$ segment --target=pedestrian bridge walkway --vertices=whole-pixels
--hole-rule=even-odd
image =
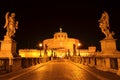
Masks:
[[[93,67],[91,67],[77,63],[75,63],[71,61],[64,59],[56,59],[58,60],[54,60],[43,63],[37,65],[31,66],[33,67],[26,68],[12,72],[2,75],[0,75],[0,80],[119,80],[120,78],[120,76],[117,75],[113,73],[109,72],[102,71],[98,70]]]

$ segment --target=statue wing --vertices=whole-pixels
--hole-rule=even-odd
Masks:
[[[5,21],[6,19],[5,23],[4,28],[6,28],[8,24],[9,21],[8,20],[10,12],[7,12],[5,16]]]
[[[104,12],[106,20],[106,24],[107,26],[106,27],[110,28],[109,23],[109,16],[107,12],[105,10]]]

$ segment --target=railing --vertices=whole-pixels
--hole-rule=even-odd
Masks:
[[[47,58],[22,58],[21,62],[21,66],[22,68],[26,68],[37,64],[41,64],[40,63],[49,61],[49,60],[48,56]]]
[[[73,56],[69,59],[72,60],[74,62],[76,62],[84,65],[91,66],[104,71],[108,71],[111,72],[119,74],[117,73],[120,72],[120,55],[116,54],[114,55],[99,55],[85,56]]]
[[[0,58],[0,74],[6,73],[9,72],[9,58]]]
[[[11,59],[9,58],[0,58],[0,75],[3,74],[14,71],[21,69],[30,67],[34,65],[40,64],[41,63],[46,62],[50,60],[51,59],[47,57],[45,58],[26,58],[16,57]]]

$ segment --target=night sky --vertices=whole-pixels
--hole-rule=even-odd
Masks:
[[[49,0],[49,3],[48,1],[44,1],[38,0],[39,1],[31,0],[9,0],[3,1],[1,0],[0,3],[0,40],[3,40],[4,34],[5,36],[6,31],[3,27],[5,23],[5,16],[6,12],[15,12],[16,14],[16,18],[19,22],[19,29],[17,29],[15,35],[14,39],[17,43],[17,47],[20,49],[25,48],[38,48],[38,43],[43,41],[44,39],[53,38],[53,35],[54,33],[59,31],[60,25],[62,25],[63,32],[67,32],[68,33],[68,37],[73,38],[79,39],[82,44],[81,48],[86,48],[89,46],[94,45],[92,46],[97,46],[97,49],[99,49],[100,45],[99,41],[103,39],[105,36],[101,31],[101,30],[99,27],[98,21],[100,18],[103,11],[107,11],[109,15],[110,19],[110,29],[115,32],[115,34],[114,38],[117,39],[117,48],[120,49],[120,6],[119,2],[112,1],[98,0],[79,0],[79,2],[71,1],[53,1]]]

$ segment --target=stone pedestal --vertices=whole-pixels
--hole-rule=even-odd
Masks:
[[[117,75],[120,75],[120,58],[118,58],[118,70]]]
[[[101,45],[101,49],[102,53],[106,54],[110,54],[115,52],[116,50],[116,39],[104,39],[100,41]]]
[[[1,57],[7,57],[12,58],[16,53],[16,42],[7,36],[4,36],[4,40],[2,41],[1,42],[1,53],[3,56]]]

